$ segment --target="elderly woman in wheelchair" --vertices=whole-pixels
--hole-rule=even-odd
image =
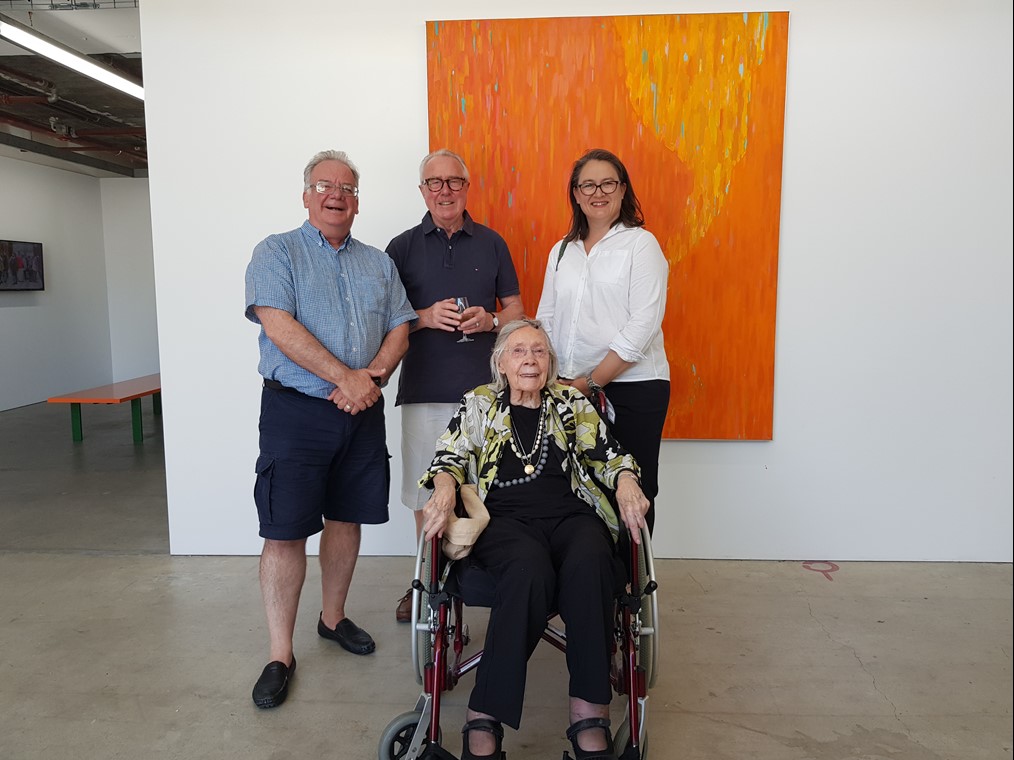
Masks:
[[[423,510],[425,541],[442,534],[455,507],[457,487],[467,482],[475,483],[491,517],[475,544],[472,556],[494,578],[496,588],[485,643],[463,730],[462,760],[502,759],[503,724],[519,728],[525,689],[526,665],[545,628],[548,614],[557,612],[566,625],[570,726],[567,732],[578,760],[611,760],[615,757],[608,715],[611,698],[610,665],[619,558],[615,547],[622,521],[638,544],[649,504],[639,485],[637,463],[619,445],[587,399],[579,391],[557,381],[557,358],[539,321],[523,319],[504,326],[490,355],[494,382],[469,392],[437,445],[436,457],[421,482],[434,490]],[[613,491],[619,514],[607,494]]]

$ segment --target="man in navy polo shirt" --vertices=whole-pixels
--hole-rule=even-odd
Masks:
[[[470,174],[461,157],[445,148],[427,155],[420,164],[420,191],[428,210],[421,223],[394,238],[387,247],[419,319],[412,325],[409,346],[400,375],[396,403],[402,407],[402,502],[415,512],[417,541],[422,523],[422,510],[430,491],[418,488],[418,481],[434,457],[436,441],[454,415],[465,392],[491,380],[489,359],[499,326],[524,315],[518,280],[506,241],[495,231],[474,221],[466,210]],[[406,623],[411,616],[411,590],[397,603],[396,620]],[[456,298],[466,297],[470,306],[459,314]],[[473,340],[460,342],[463,334]]]
[[[260,420],[260,453],[256,467],[255,499],[264,543],[260,564],[260,579],[270,638],[270,660],[253,689],[253,702],[263,709],[284,703],[296,665],[291,645],[299,599],[306,571],[306,538],[323,530],[320,542],[322,606],[317,633],[356,654],[369,654],[376,648],[372,637],[345,615],[345,605],[360,546],[361,525],[388,521],[389,468],[381,387],[407,351],[409,326],[416,317],[392,262],[384,252],[353,239],[350,232],[358,207],[358,171],[343,151],[324,151],[315,155],[304,170],[303,202],[309,219],[298,229],[268,237],[256,247],[246,273],[246,317],[261,326],[259,371],[264,379]]]

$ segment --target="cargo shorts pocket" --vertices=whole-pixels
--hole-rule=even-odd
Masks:
[[[272,515],[271,506],[271,486],[275,462],[274,457],[267,455],[260,455],[257,460],[255,468],[256,474],[256,479],[254,487],[254,497],[260,521],[264,524],[270,524]]]

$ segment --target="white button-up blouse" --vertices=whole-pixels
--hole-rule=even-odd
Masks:
[[[625,361],[637,363],[613,381],[622,382],[669,379],[669,367],[665,352],[661,323],[666,307],[668,263],[655,237],[647,230],[617,224],[587,253],[581,240],[569,242],[560,258],[560,241],[551,250],[537,313],[558,355],[561,377],[578,378],[591,373],[611,348]]]

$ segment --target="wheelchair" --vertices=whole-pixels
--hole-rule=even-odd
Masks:
[[[444,559],[438,538],[422,539],[417,552],[412,601],[411,657],[417,681],[423,689],[413,709],[394,718],[384,730],[378,746],[378,760],[458,760],[455,756],[441,746],[441,695],[454,689],[462,677],[477,667],[483,652],[466,653],[470,638],[463,616],[464,608],[493,606],[493,579],[470,557],[455,561]],[[620,549],[629,579],[627,587],[617,595],[610,674],[613,691],[625,700],[624,717],[613,736],[618,760],[648,760],[647,712],[649,687],[654,687],[659,671],[658,606],[653,558],[648,532],[641,528],[641,544],[632,542],[621,523]],[[557,616],[551,615],[541,639],[562,652],[566,652],[566,632],[553,622]]]

